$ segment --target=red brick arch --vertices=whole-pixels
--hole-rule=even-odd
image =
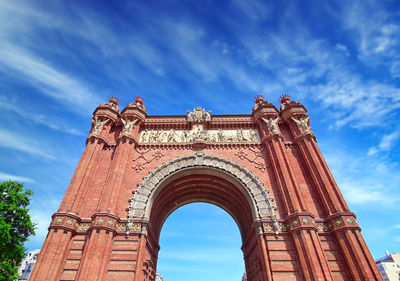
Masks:
[[[269,192],[259,180],[249,171],[244,167],[230,160],[224,158],[199,152],[194,154],[172,159],[150,172],[143,180],[135,191],[128,209],[128,232],[135,221],[147,221],[152,218],[153,206],[155,201],[160,201],[160,194],[167,192],[163,190],[167,187],[171,188],[171,184],[177,184],[180,178],[191,177],[191,183],[186,185],[202,183],[204,190],[185,190],[184,195],[180,195],[179,192],[173,192],[175,201],[173,206],[169,207],[165,206],[164,214],[158,213],[157,218],[162,218],[161,223],[165,220],[168,215],[174,210],[183,205],[192,202],[208,202],[219,206],[226,210],[238,223],[243,235],[243,229],[244,221],[239,221],[239,216],[234,214],[240,210],[235,210],[232,204],[237,203],[236,207],[241,206],[246,207],[249,211],[246,221],[267,221],[276,222],[274,199],[269,194]],[[226,186],[232,193],[240,196],[241,201],[234,201],[224,200],[229,193],[224,194],[219,191],[218,187],[204,182],[203,178],[208,182],[213,178],[220,181],[220,184]],[[171,202],[163,202],[168,205]],[[160,213],[158,205],[156,209]],[[195,182],[193,178],[197,178]]]
[[[74,280],[119,281],[154,281],[156,277],[159,233],[168,215],[181,206],[193,202],[208,202],[221,207],[233,217],[241,232],[246,273],[249,281],[383,280],[363,239],[355,216],[349,209],[319,149],[310,126],[310,119],[304,106],[285,95],[281,97],[279,109],[258,94],[251,115],[214,115],[199,106],[185,115],[147,115],[143,97],[138,97],[120,112],[116,97],[96,108],[84,152],[58,211],[53,216],[48,235],[30,279],[35,281]],[[130,200],[128,212],[124,211]]]

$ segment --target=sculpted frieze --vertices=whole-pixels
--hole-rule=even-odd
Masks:
[[[197,126],[194,126],[192,130],[176,130],[172,129],[168,130],[147,130],[142,131],[139,141],[141,143],[189,143],[198,141],[202,141],[214,143],[245,142],[259,142],[260,140],[257,130],[253,129],[220,129],[206,130],[200,125]]]

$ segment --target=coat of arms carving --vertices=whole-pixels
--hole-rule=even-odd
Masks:
[[[205,109],[201,107],[195,107],[193,110],[193,111],[188,110],[187,113],[188,114],[187,117],[188,121],[198,122],[202,122],[207,120],[211,120],[211,110],[205,111]]]

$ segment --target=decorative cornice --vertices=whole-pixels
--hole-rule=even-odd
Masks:
[[[299,212],[289,215],[285,218],[278,221],[278,228],[280,232],[288,232],[301,230],[308,229],[312,229],[320,233],[329,233],[341,230],[355,229],[360,230],[360,228],[358,225],[354,214],[350,212],[343,212],[337,213],[325,218],[314,218],[312,214],[307,212]],[[273,222],[269,221],[262,222],[263,228],[265,234],[274,234],[275,232]]]
[[[117,216],[113,214],[107,213],[96,213],[90,218],[82,218],[75,214],[67,212],[58,212],[52,215],[52,221],[48,229],[61,229],[66,231],[70,231],[77,234],[85,234],[89,233],[92,229],[103,229],[114,232],[117,234],[125,234],[127,229],[126,225],[127,221],[126,219],[122,219]],[[137,226],[130,232],[135,233],[141,233],[142,229],[138,230]]]
[[[314,134],[310,131],[310,132],[303,133],[296,136],[293,140],[294,143],[298,144],[299,142],[304,140],[308,141],[315,140],[313,141],[317,142],[317,140]]]
[[[114,142],[109,142],[104,136],[100,135],[98,135],[90,134],[86,140],[86,145],[90,140],[94,140],[96,139],[100,141],[100,143],[103,142],[108,146],[111,147],[115,147],[117,144]]]

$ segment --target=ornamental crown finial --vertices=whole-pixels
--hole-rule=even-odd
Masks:
[[[109,99],[109,102],[115,104],[115,105],[119,105],[120,101],[117,97],[113,96],[112,95]]]
[[[283,104],[290,101],[290,97],[289,95],[285,93],[286,94],[284,94],[279,98],[279,102]]]
[[[260,94],[258,95],[256,95],[253,100],[255,104],[256,102],[256,104],[263,101],[264,101],[264,95]]]
[[[134,103],[140,103],[142,106],[144,103],[144,98],[140,96],[136,96],[138,97],[135,97],[134,101],[136,102]]]

